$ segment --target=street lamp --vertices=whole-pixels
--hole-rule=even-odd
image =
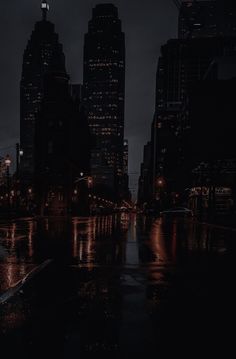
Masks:
[[[7,186],[7,194],[8,204],[8,208],[10,208],[10,170],[11,162],[12,162],[9,155],[7,155],[5,159],[6,172]]]
[[[165,186],[165,181],[163,177],[159,177],[156,182],[157,184],[157,192],[159,199],[159,206],[160,210],[162,210],[163,204],[163,190]]]
[[[9,170],[9,168],[11,165],[11,160],[9,155],[7,155],[5,159],[5,164],[7,169]]]
[[[163,188],[165,185],[165,179],[162,177],[158,177],[156,180],[156,184],[158,188]]]
[[[74,195],[76,196],[79,194],[80,199],[79,200],[80,203],[84,204],[84,208],[87,208],[88,205],[90,209],[89,199],[90,199],[93,197],[88,195],[87,190],[92,188],[93,183],[93,179],[81,171],[78,177],[75,179],[74,184],[76,187],[74,191]],[[77,201],[78,203],[78,199],[77,197]]]
[[[88,188],[91,188],[93,184],[93,181],[92,177],[88,177]]]

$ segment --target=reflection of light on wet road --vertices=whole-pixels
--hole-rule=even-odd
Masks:
[[[3,269],[5,273],[4,277],[2,279],[4,280],[5,284],[5,289],[9,288],[13,286],[22,278],[24,278],[27,273],[27,269],[25,263],[16,264],[12,262],[9,262]]]
[[[78,256],[78,239],[77,224],[75,221],[73,224],[73,256],[74,258]]]
[[[163,232],[160,219],[153,224],[153,225],[150,236],[150,247],[155,259],[156,257],[159,264],[160,263],[164,263],[168,262],[169,258],[166,249],[166,243],[165,241],[166,239]]]
[[[49,221],[47,218],[45,221],[45,225],[46,231],[49,231]]]
[[[0,263],[0,293],[6,290],[14,285],[20,280],[32,269],[34,265],[31,261],[31,258],[34,254],[33,244],[34,240],[33,236],[34,230],[34,222],[30,220],[29,221],[25,221],[21,223],[14,222],[10,224],[6,224],[5,227],[0,228],[1,237],[0,240],[1,245],[3,245],[6,250],[7,255],[5,257]]]
[[[10,262],[6,269],[7,273],[6,274],[7,281],[5,282],[7,282],[7,286],[10,287],[14,284],[13,279],[14,278],[13,271],[13,266]]]
[[[52,331],[56,339],[56,346],[63,351],[65,346],[69,354],[73,352],[84,358],[92,356],[105,357],[108,352],[110,358],[149,356],[154,358],[159,356],[160,334],[164,331],[167,339],[166,344],[178,337],[181,347],[183,338],[177,327],[185,314],[185,335],[191,335],[194,328],[192,317],[197,310],[198,315],[205,306],[205,294],[208,289],[208,284],[215,280],[216,290],[213,294],[220,295],[219,289],[226,281],[220,265],[216,275],[211,267],[217,257],[220,261],[230,247],[233,236],[228,233],[187,221],[178,220],[174,221],[153,220],[128,214],[113,216],[59,220],[17,222],[14,230],[12,224],[0,229],[0,244],[9,250],[9,257],[1,259],[0,268],[1,288],[13,285],[18,277],[29,271],[28,263],[35,265],[37,261],[43,262],[43,256],[56,256],[50,271],[46,272],[38,289],[36,279],[20,297],[20,304],[10,308],[8,313],[12,313],[12,328],[26,328],[26,344],[30,343],[37,348],[43,345],[49,335],[49,344],[54,351],[50,335]],[[23,313],[29,314],[30,319],[20,315],[24,299],[27,307]],[[36,344],[30,339],[36,334],[39,338]],[[40,328],[47,328],[51,326],[47,334]],[[219,305],[212,314],[219,313]],[[31,332],[32,320],[35,331]],[[200,332],[195,331],[194,340]],[[201,299],[204,305],[199,307]],[[10,322],[10,317],[3,319]],[[210,307],[214,301],[209,301]],[[173,335],[170,341],[168,335]]]
[[[123,222],[123,227],[127,226],[128,228],[127,239],[126,244],[126,248],[125,263],[123,263],[129,266],[130,265],[138,265],[139,263],[139,249],[137,241],[137,234],[136,219],[136,215],[131,215],[131,217],[127,214],[123,214],[122,220]]]
[[[79,261],[82,262],[83,258],[83,243],[84,242],[80,241],[79,246]]]
[[[32,257],[33,255],[33,235],[34,225],[33,221],[31,221],[29,222],[28,237],[28,243],[29,253],[29,257]]]
[[[79,218],[75,218],[73,221],[73,231],[72,235],[73,239],[73,257],[78,259],[78,264],[86,264],[88,268],[92,269],[96,262],[98,255],[96,250],[98,246],[106,245],[107,246],[109,245],[109,241],[113,240],[112,235],[115,229],[113,216],[107,216],[105,217]],[[109,256],[109,251],[106,255]]]
[[[172,221],[168,223],[159,219],[151,223],[147,217],[138,217],[133,214],[122,213],[118,215],[87,218],[74,218],[73,221],[47,218],[37,222],[30,219],[12,223],[0,224],[0,243],[5,253],[0,263],[0,285],[1,289],[19,280],[27,273],[28,269],[55,255],[66,259],[68,264],[75,265],[92,269],[99,266],[114,266],[129,267],[148,266],[153,273],[152,266],[163,267],[161,266],[175,265],[180,255],[185,257],[189,252],[224,253],[227,249],[227,237],[224,232],[207,226],[200,226],[195,222]],[[156,271],[156,277],[160,276]]]
[[[13,243],[14,243],[16,231],[16,225],[17,224],[13,223],[11,229],[11,239]]]
[[[92,250],[92,246],[95,238],[95,232],[94,234],[95,228],[95,222],[93,221],[94,222],[89,222],[88,232],[87,239],[87,245],[86,254],[88,265],[89,263],[88,269],[92,269],[94,260],[94,254]]]

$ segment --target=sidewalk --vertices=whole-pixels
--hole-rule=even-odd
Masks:
[[[231,216],[220,217],[216,218],[211,221],[203,220],[201,221],[197,219],[198,223],[203,225],[207,225],[215,228],[224,229],[235,231],[236,231],[236,214],[235,214]]]

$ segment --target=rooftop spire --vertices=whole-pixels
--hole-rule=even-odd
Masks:
[[[47,19],[47,13],[49,10],[49,5],[46,0],[42,0],[41,6],[42,14],[42,18],[45,22]]]

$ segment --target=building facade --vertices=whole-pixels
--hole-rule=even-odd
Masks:
[[[42,20],[37,22],[26,47],[23,58],[22,74],[20,86],[20,135],[21,149],[23,153],[21,160],[21,176],[23,181],[30,186],[32,184],[35,167],[35,128],[38,116],[41,109],[41,105],[44,95],[44,76],[55,71],[65,77],[67,76],[65,65],[65,58],[62,47],[59,41],[53,24],[47,20],[47,14],[49,7],[47,3],[43,1],[41,6],[42,8]]]
[[[92,18],[89,23],[89,27],[88,32],[85,36],[84,51],[84,102],[88,115],[88,119],[91,132],[93,145],[91,157],[91,174],[94,181],[94,185],[99,192],[108,194],[112,197],[118,197],[123,193],[125,169],[124,168],[124,115],[125,93],[125,37],[122,30],[117,8],[111,4],[102,4],[96,6],[93,10]]]
[[[230,38],[217,37],[213,38],[201,38],[182,40],[171,40],[161,48],[162,55],[158,65],[157,76],[157,81],[156,110],[152,130],[152,136],[155,141],[153,148],[155,161],[153,165],[154,169],[154,179],[160,176],[164,176],[170,191],[181,191],[187,183],[188,179],[182,176],[184,168],[182,168],[184,160],[183,145],[183,133],[189,125],[189,121],[185,115],[188,104],[188,95],[193,85],[199,81],[204,79],[212,62],[216,58],[227,54],[232,56],[235,52],[235,47],[236,43],[235,38]]]
[[[236,203],[236,150],[234,136],[235,125],[234,120],[236,112],[234,104],[235,98],[236,81],[235,78],[226,78],[222,79],[220,76],[220,70],[218,67],[218,71],[214,71],[215,79],[212,78],[213,74],[209,72],[209,76],[204,81],[200,81],[194,85],[189,94],[188,109],[188,118],[190,126],[185,133],[185,149],[186,169],[191,175],[191,190],[190,203],[196,213],[200,213],[202,216],[229,215]]]
[[[151,204],[152,198],[152,144],[150,140],[144,147],[143,161],[141,165],[141,171],[139,179],[138,194],[138,206],[145,208],[146,207]]]
[[[153,200],[160,198],[160,191],[167,193],[170,197],[177,196],[185,190],[191,182],[191,175],[186,172],[186,158],[189,154],[185,152],[184,141],[185,132],[192,126],[189,119],[189,93],[195,84],[205,79],[216,58],[234,58],[236,46],[235,27],[236,7],[233,1],[187,1],[180,3],[179,24],[179,39],[169,40],[161,49],[161,55],[158,62],[156,81],[156,100],[155,113],[152,125],[151,145],[152,193]],[[229,73],[232,65],[227,63],[225,67]],[[161,183],[162,188],[157,184]]]
[[[192,1],[182,1],[179,14],[179,26],[178,30],[179,38],[182,39],[201,37],[213,37],[217,36],[217,9],[215,0],[201,1]]]
[[[236,5],[234,0],[211,0],[201,1],[186,0],[181,3],[179,15],[179,24],[178,33],[180,39],[195,38],[209,37],[224,36],[236,36]]]
[[[81,103],[82,85],[69,85],[69,78],[65,66],[65,57],[52,23],[47,20],[47,12],[49,8],[46,2],[42,2],[42,20],[37,22],[24,54],[23,69],[21,85],[21,148],[23,155],[21,159],[20,173],[22,198],[26,197],[26,202],[34,205],[34,210],[43,215],[62,215],[72,213],[78,214],[78,209],[82,213],[88,213],[88,180],[90,173],[90,140],[89,129],[86,114]]]
[[[41,107],[35,130],[35,161],[36,167],[34,172],[35,194],[40,211],[48,212],[48,214],[66,214],[72,209],[72,203],[75,210],[78,203],[85,209],[88,183],[90,157],[89,156],[89,128],[87,123],[87,119],[81,106],[80,101],[76,94],[71,97],[71,89],[68,83],[68,77],[63,76],[59,73],[53,73],[46,76],[44,80],[44,96]],[[86,180],[81,183],[77,184],[79,178]]]

